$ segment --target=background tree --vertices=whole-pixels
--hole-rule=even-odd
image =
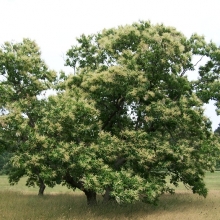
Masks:
[[[215,134],[220,135],[220,126],[217,127],[219,128],[216,128],[215,132],[214,130]]]
[[[216,127],[216,130],[214,132],[216,135],[218,139],[218,142],[220,142],[220,127],[219,125],[217,129]],[[220,158],[219,154],[217,154],[217,158],[218,158],[216,162],[216,169],[218,169],[219,171],[220,167]]]
[[[12,155],[6,151],[1,154],[0,155],[0,175],[4,174],[4,175],[8,173],[10,168],[7,166],[7,164],[10,159]]]
[[[51,88],[51,84],[54,80],[56,76],[53,71],[49,71],[45,63],[40,57],[40,52],[39,48],[35,42],[25,38],[21,43],[11,43],[7,42],[0,48],[0,85],[1,97],[0,102],[1,112],[0,119],[1,125],[0,132],[0,136],[4,142],[4,146],[7,152],[12,152],[14,156],[10,159],[11,167],[9,174],[9,179],[11,184],[16,184],[23,175],[28,175],[27,185],[31,185],[36,184],[43,187],[39,192],[42,195],[44,186],[43,181],[40,175],[41,171],[40,165],[34,163],[34,158],[41,149],[41,146],[35,146],[29,141],[34,133],[35,125],[37,121],[41,120],[42,115],[40,110],[45,100],[38,99],[47,89]]]

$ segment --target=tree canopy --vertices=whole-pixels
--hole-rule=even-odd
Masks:
[[[153,204],[163,192],[173,192],[181,181],[195,193],[206,196],[207,192],[203,179],[206,171],[214,171],[219,152],[219,143],[211,128],[211,122],[204,114],[203,104],[215,99],[218,113],[219,103],[219,74],[220,50],[213,42],[207,43],[203,37],[195,34],[188,38],[174,28],[140,21],[131,25],[122,26],[106,30],[93,35],[83,35],[77,39],[78,43],[67,51],[66,60],[66,65],[73,67],[74,73],[67,76],[63,73],[55,78],[54,72],[47,69],[45,64],[40,58],[40,53],[35,43],[26,39],[21,44],[12,44],[6,43],[0,51],[0,72],[3,77],[0,90],[5,92],[1,101],[2,112],[1,119],[1,139],[7,142],[7,147],[17,153],[10,160],[12,168],[9,177],[11,183],[17,182],[22,175],[29,175],[28,185],[44,183],[49,186],[62,183],[73,189],[77,188],[83,191],[87,197],[88,203],[96,203],[96,193],[103,194],[105,202],[113,199],[120,203],[129,203],[141,200]],[[47,89],[55,89],[57,94],[44,99],[38,98]],[[197,66],[199,75],[197,80],[192,81],[188,80],[188,74],[194,74]],[[205,56],[205,62],[200,62]]]
[[[52,83],[56,77],[55,72],[49,70],[45,63],[41,58],[40,50],[36,43],[28,39],[24,39],[21,43],[7,42],[0,48],[0,66],[1,82],[0,87],[1,95],[0,104],[1,110],[0,125],[1,123],[0,137],[3,141],[2,148],[4,147],[8,152],[12,152],[14,155],[11,159],[11,168],[9,178],[11,183],[17,183],[22,175],[27,175],[29,177],[26,185],[33,185],[33,180],[39,183],[39,166],[31,165],[38,152],[38,146],[34,146],[31,141],[32,137],[34,134],[36,122],[42,119],[41,109],[44,104],[45,100],[40,100],[38,96],[42,95],[47,90],[51,88]]]

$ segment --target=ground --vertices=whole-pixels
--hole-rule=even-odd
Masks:
[[[220,210],[219,206],[220,202],[220,172],[216,172],[214,173],[207,173],[206,177],[206,181],[209,191],[208,197],[206,199],[197,195],[195,195],[188,191],[181,185],[177,190],[175,195],[166,194],[161,197],[157,206],[140,203],[132,205],[122,206],[115,205],[105,206],[98,204],[98,206],[90,208],[86,204],[86,199],[84,195],[78,191],[73,193],[72,191],[67,189],[66,187],[58,186],[52,189],[47,188],[45,192],[45,196],[41,197],[37,196],[38,189],[28,188],[25,185],[25,179],[22,179],[18,185],[14,186],[9,186],[6,176],[0,176],[0,219],[8,220],[9,219],[14,219],[18,220],[29,219],[33,220],[38,219],[44,220],[45,219],[81,219],[91,220],[116,219],[124,220],[131,219],[140,219],[147,220],[152,219],[157,220],[178,219],[178,220],[185,219],[194,220],[198,219],[203,220],[220,220]]]

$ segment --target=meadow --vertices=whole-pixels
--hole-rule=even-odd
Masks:
[[[65,187],[57,186],[52,189],[47,187],[43,197],[37,196],[38,188],[29,188],[25,186],[25,179],[23,178],[18,185],[12,186],[9,185],[6,176],[0,176],[0,220],[24,220],[31,220],[40,219],[38,220],[51,219],[56,220],[67,219],[72,220],[77,219],[96,220],[113,219],[117,220],[140,219],[147,220],[151,219],[156,220],[180,219],[198,220],[208,219],[213,220],[220,220],[220,171],[213,173],[207,173],[205,179],[209,192],[207,198],[192,194],[181,185],[176,191],[175,195],[166,194],[161,197],[157,206],[141,203],[130,205],[122,206],[114,204],[104,206],[101,203],[94,207],[88,207],[86,204],[86,198],[80,191],[73,192]]]

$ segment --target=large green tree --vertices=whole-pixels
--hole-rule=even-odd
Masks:
[[[207,190],[203,179],[206,171],[214,171],[217,156],[219,152],[219,144],[212,132],[210,120],[204,115],[203,104],[212,99],[216,100],[218,108],[219,64],[219,50],[215,44],[205,42],[204,38],[195,34],[188,38],[174,28],[161,25],[152,25],[148,22],[139,22],[134,24],[106,30],[96,34],[87,36],[83,35],[77,39],[79,43],[67,52],[66,64],[74,68],[74,75],[61,74],[59,80],[54,81],[54,73],[48,70],[40,57],[39,50],[34,42],[27,40],[19,44],[12,44],[6,43],[0,51],[0,62],[2,79],[0,89],[4,95],[0,102],[2,108],[0,137],[4,145],[16,152],[10,161],[12,168],[9,178],[12,183],[17,182],[21,176],[28,175],[28,185],[45,183],[50,186],[62,183],[73,189],[78,188],[84,192],[89,204],[96,204],[96,193],[103,194],[105,203],[112,199],[120,203],[129,203],[141,200],[153,204],[163,192],[173,192],[178,183],[182,182],[195,193],[206,196]],[[200,66],[198,80],[190,81],[186,75],[195,74],[194,70],[204,56],[206,59],[205,64]],[[40,99],[42,92],[49,88],[56,89],[57,94],[46,99]],[[28,47],[29,52],[24,54]]]
[[[74,67],[75,74],[68,77],[67,88],[71,90],[76,86],[88,93],[90,98],[96,101],[95,106],[100,113],[100,119],[102,123],[102,132],[109,133],[109,141],[101,141],[98,145],[97,157],[102,159],[106,165],[112,169],[111,178],[95,175],[97,188],[92,183],[94,191],[99,189],[106,190],[104,198],[114,197],[122,202],[130,202],[142,199],[153,203],[160,194],[166,191],[172,191],[172,187],[167,186],[166,178],[170,176],[170,183],[176,186],[181,181],[195,192],[206,197],[207,191],[203,180],[206,170],[214,171],[216,155],[219,149],[211,128],[211,122],[204,114],[203,104],[212,99],[219,99],[219,51],[215,44],[205,42],[204,37],[194,34],[188,39],[174,28],[161,25],[152,25],[148,22],[139,22],[134,24],[106,30],[94,35],[87,36],[83,35],[78,39],[78,44],[70,49],[67,53],[66,65]],[[186,75],[195,74],[194,70],[203,58],[206,57],[206,63],[200,66],[198,80],[190,81]],[[113,139],[117,142],[112,147]],[[120,180],[116,180],[120,175]]]

